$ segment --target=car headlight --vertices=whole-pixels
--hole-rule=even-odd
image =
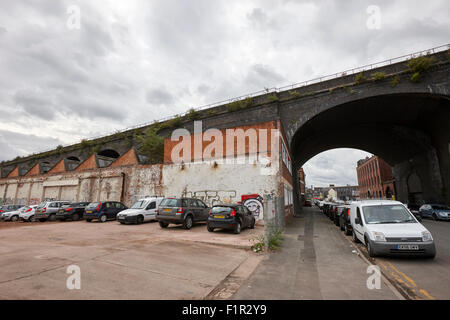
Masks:
[[[373,232],[374,240],[377,241],[383,241],[385,242],[386,240],[385,235],[381,232]]]
[[[431,233],[427,231],[423,231],[422,234],[422,241],[432,241],[433,239]]]

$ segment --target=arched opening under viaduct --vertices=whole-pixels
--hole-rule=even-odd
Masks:
[[[298,169],[310,159],[320,153],[331,149],[342,148],[350,148],[364,150],[380,157],[393,167],[393,173],[395,181],[395,198],[405,203],[412,201],[411,188],[409,184],[413,183],[417,190],[417,177],[420,182],[420,200],[446,203],[450,203],[450,153],[449,149],[450,137],[450,103],[447,96],[431,94],[391,94],[357,100],[330,108],[320,113],[306,122],[296,131],[291,143],[291,150],[293,158],[294,181],[298,181],[297,176]],[[294,202],[296,213],[300,208],[298,184],[294,183]],[[408,183],[412,174],[416,175],[413,180]]]
[[[117,159],[120,157],[120,154],[116,151],[112,149],[106,149],[101,151],[97,153],[97,155],[99,166],[100,167],[107,167]]]

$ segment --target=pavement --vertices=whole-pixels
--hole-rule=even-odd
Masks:
[[[232,297],[232,299],[257,300],[276,300],[280,299],[299,300],[323,299],[364,300],[380,299],[385,300],[403,299],[401,295],[386,278],[382,277],[380,289],[368,289],[366,284],[369,276],[367,269],[369,265],[365,259],[359,255],[354,244],[350,243],[339,229],[325,216],[318,209],[314,208],[305,208],[300,217],[291,219],[285,229],[283,245],[280,250],[269,255],[263,260],[252,274],[242,285]]]
[[[205,224],[196,225],[189,231],[177,226],[161,229],[157,223],[147,223],[140,225],[121,225],[115,221],[103,223],[79,221],[80,222],[36,223],[15,223],[3,222],[10,225],[1,229],[0,238],[0,299],[203,299],[219,288],[224,288],[224,284],[231,274],[241,275],[237,283],[237,287],[256,266],[255,255],[251,250],[252,239],[263,232],[263,227],[258,226],[252,230],[246,229],[239,235],[224,231],[207,232]],[[81,290],[69,290],[66,285],[68,277],[67,268],[71,265],[79,266],[81,273]]]

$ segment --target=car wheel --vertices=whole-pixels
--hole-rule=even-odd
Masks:
[[[368,252],[370,257],[375,257],[376,255],[370,242],[367,238],[365,238],[366,246]]]
[[[144,220],[143,216],[139,215],[136,220],[137,225],[138,224],[142,224]]]
[[[188,215],[185,219],[185,220],[183,224],[184,229],[188,229],[187,230],[191,229],[193,224],[193,220],[191,215]]]
[[[11,221],[14,222],[18,221],[18,216],[15,215],[11,217]]]
[[[214,232],[214,229],[216,228],[210,227],[208,224],[207,226],[207,230],[210,232]]]
[[[241,222],[238,221],[235,226],[234,231],[235,234],[240,234],[241,232]]]
[[[34,216],[35,215],[31,216],[30,217],[28,220],[30,222],[35,222],[36,220]]]
[[[251,225],[250,224],[250,229],[254,229],[255,228],[255,224],[256,222],[254,218],[253,219]]]
[[[56,218],[55,214],[51,214],[49,217],[49,221],[55,221],[56,219]]]
[[[438,219],[436,214],[434,212],[432,216],[432,217],[434,221],[437,221]]]
[[[79,214],[76,213],[72,215],[72,219],[73,221],[77,221],[81,219],[80,218]]]
[[[159,224],[161,228],[167,228],[169,224],[165,222],[161,221],[159,221]]]
[[[358,243],[360,242],[356,235],[355,231],[353,229],[352,234],[352,240],[354,243]]]
[[[91,219],[86,219],[86,222],[91,222],[93,220]]]
[[[121,223],[119,224],[124,224],[126,223],[122,221],[118,221]]]
[[[107,217],[104,213],[103,215],[101,215],[99,220],[103,223],[107,221]]]
[[[346,223],[344,226],[344,231],[345,235],[349,236],[350,234],[351,236],[350,229],[349,231],[348,227]]]

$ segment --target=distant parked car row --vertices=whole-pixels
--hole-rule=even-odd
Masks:
[[[365,201],[354,201],[348,204],[338,204],[326,202],[316,203],[325,215],[344,231],[346,235],[352,236],[352,240],[356,243],[360,242],[365,245],[370,256],[374,257],[378,255],[417,255],[434,258],[436,254],[435,244],[431,233],[422,225],[414,214],[401,202],[389,200],[369,200]]]
[[[1,219],[7,221],[38,221],[43,222],[48,221],[65,220],[77,221],[83,219],[87,222],[95,220],[102,222],[110,220],[116,220],[122,224],[140,224],[148,221],[157,220],[161,228],[166,228],[171,224],[181,225],[186,229],[191,229],[194,224],[200,222],[206,222],[207,230],[212,233],[216,229],[231,229],[238,235],[244,228],[255,228],[256,219],[248,208],[240,204],[219,204],[209,207],[200,199],[190,198],[179,198],[147,197],[137,201],[129,208],[122,203],[115,201],[89,202],[80,202],[72,203],[68,201],[44,201],[38,205],[30,206],[11,205],[1,207]]]

